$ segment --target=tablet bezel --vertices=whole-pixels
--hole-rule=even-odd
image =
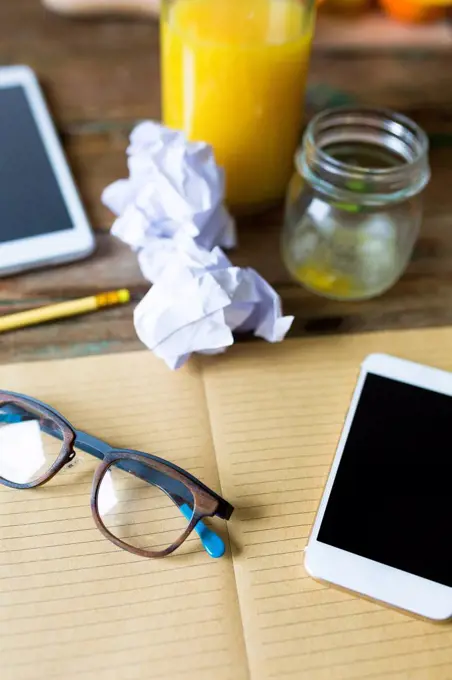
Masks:
[[[94,237],[50,115],[36,77],[32,70],[26,66],[0,67],[0,90],[16,86],[22,87],[35,120],[54,173],[55,179],[74,227],[66,230],[0,243],[0,276],[31,268],[75,260],[85,257],[93,252],[95,245]]]

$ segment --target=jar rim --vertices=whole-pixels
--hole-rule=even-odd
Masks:
[[[340,107],[319,112],[309,123],[304,133],[302,146],[298,150],[295,157],[295,164],[299,173],[311,183],[327,194],[350,193],[349,187],[355,181],[362,181],[364,174],[366,181],[366,191],[361,192],[361,201],[371,203],[394,200],[417,194],[424,188],[430,177],[428,162],[429,141],[424,131],[408,117],[388,109],[364,107]],[[361,138],[370,145],[391,151],[401,161],[391,167],[365,167],[339,160],[327,152],[324,147],[332,143],[331,139],[338,141],[359,141]]]

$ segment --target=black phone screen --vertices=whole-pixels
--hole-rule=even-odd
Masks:
[[[368,374],[366,378],[349,434],[317,537],[318,541],[395,568],[452,587],[452,397],[373,374]]]
[[[23,87],[19,86],[0,88],[0,243],[71,229],[74,226],[68,211]]]

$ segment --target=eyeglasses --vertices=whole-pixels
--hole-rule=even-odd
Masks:
[[[75,447],[102,460],[94,475],[91,497],[91,507],[94,520],[101,533],[120,548],[144,557],[157,558],[172,554],[195,530],[210,557],[221,557],[225,550],[224,541],[201,520],[214,516],[229,520],[234,507],[190,474],[177,466],[156,456],[136,451],[113,448],[103,441],[73,427],[66,419],[51,407],[33,398],[6,391],[0,391],[0,483],[15,489],[30,489],[45,484],[75,458]]]

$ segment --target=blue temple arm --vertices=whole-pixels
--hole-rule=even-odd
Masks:
[[[125,459],[116,461],[116,466],[158,487],[169,496],[177,506],[187,521],[191,520],[193,513],[193,497],[188,488],[182,483],[138,461]],[[195,530],[198,535],[205,550],[213,558],[221,557],[225,551],[224,541],[201,521],[196,524]],[[74,446],[102,460],[106,454],[112,451],[111,447],[103,441],[82,431],[76,431],[76,438]],[[8,409],[8,413],[0,413],[0,422],[11,424],[23,422],[27,419],[33,420],[35,418],[17,406],[9,404],[2,407]],[[48,434],[62,440],[63,436],[59,428],[48,427],[41,419],[41,428]]]
[[[195,530],[199,537],[205,549],[211,557],[216,558],[222,557],[225,552],[225,545],[222,539],[201,521],[199,521],[195,527]],[[187,520],[190,521],[192,516],[193,510],[187,504],[183,504],[179,508],[182,513]]]

